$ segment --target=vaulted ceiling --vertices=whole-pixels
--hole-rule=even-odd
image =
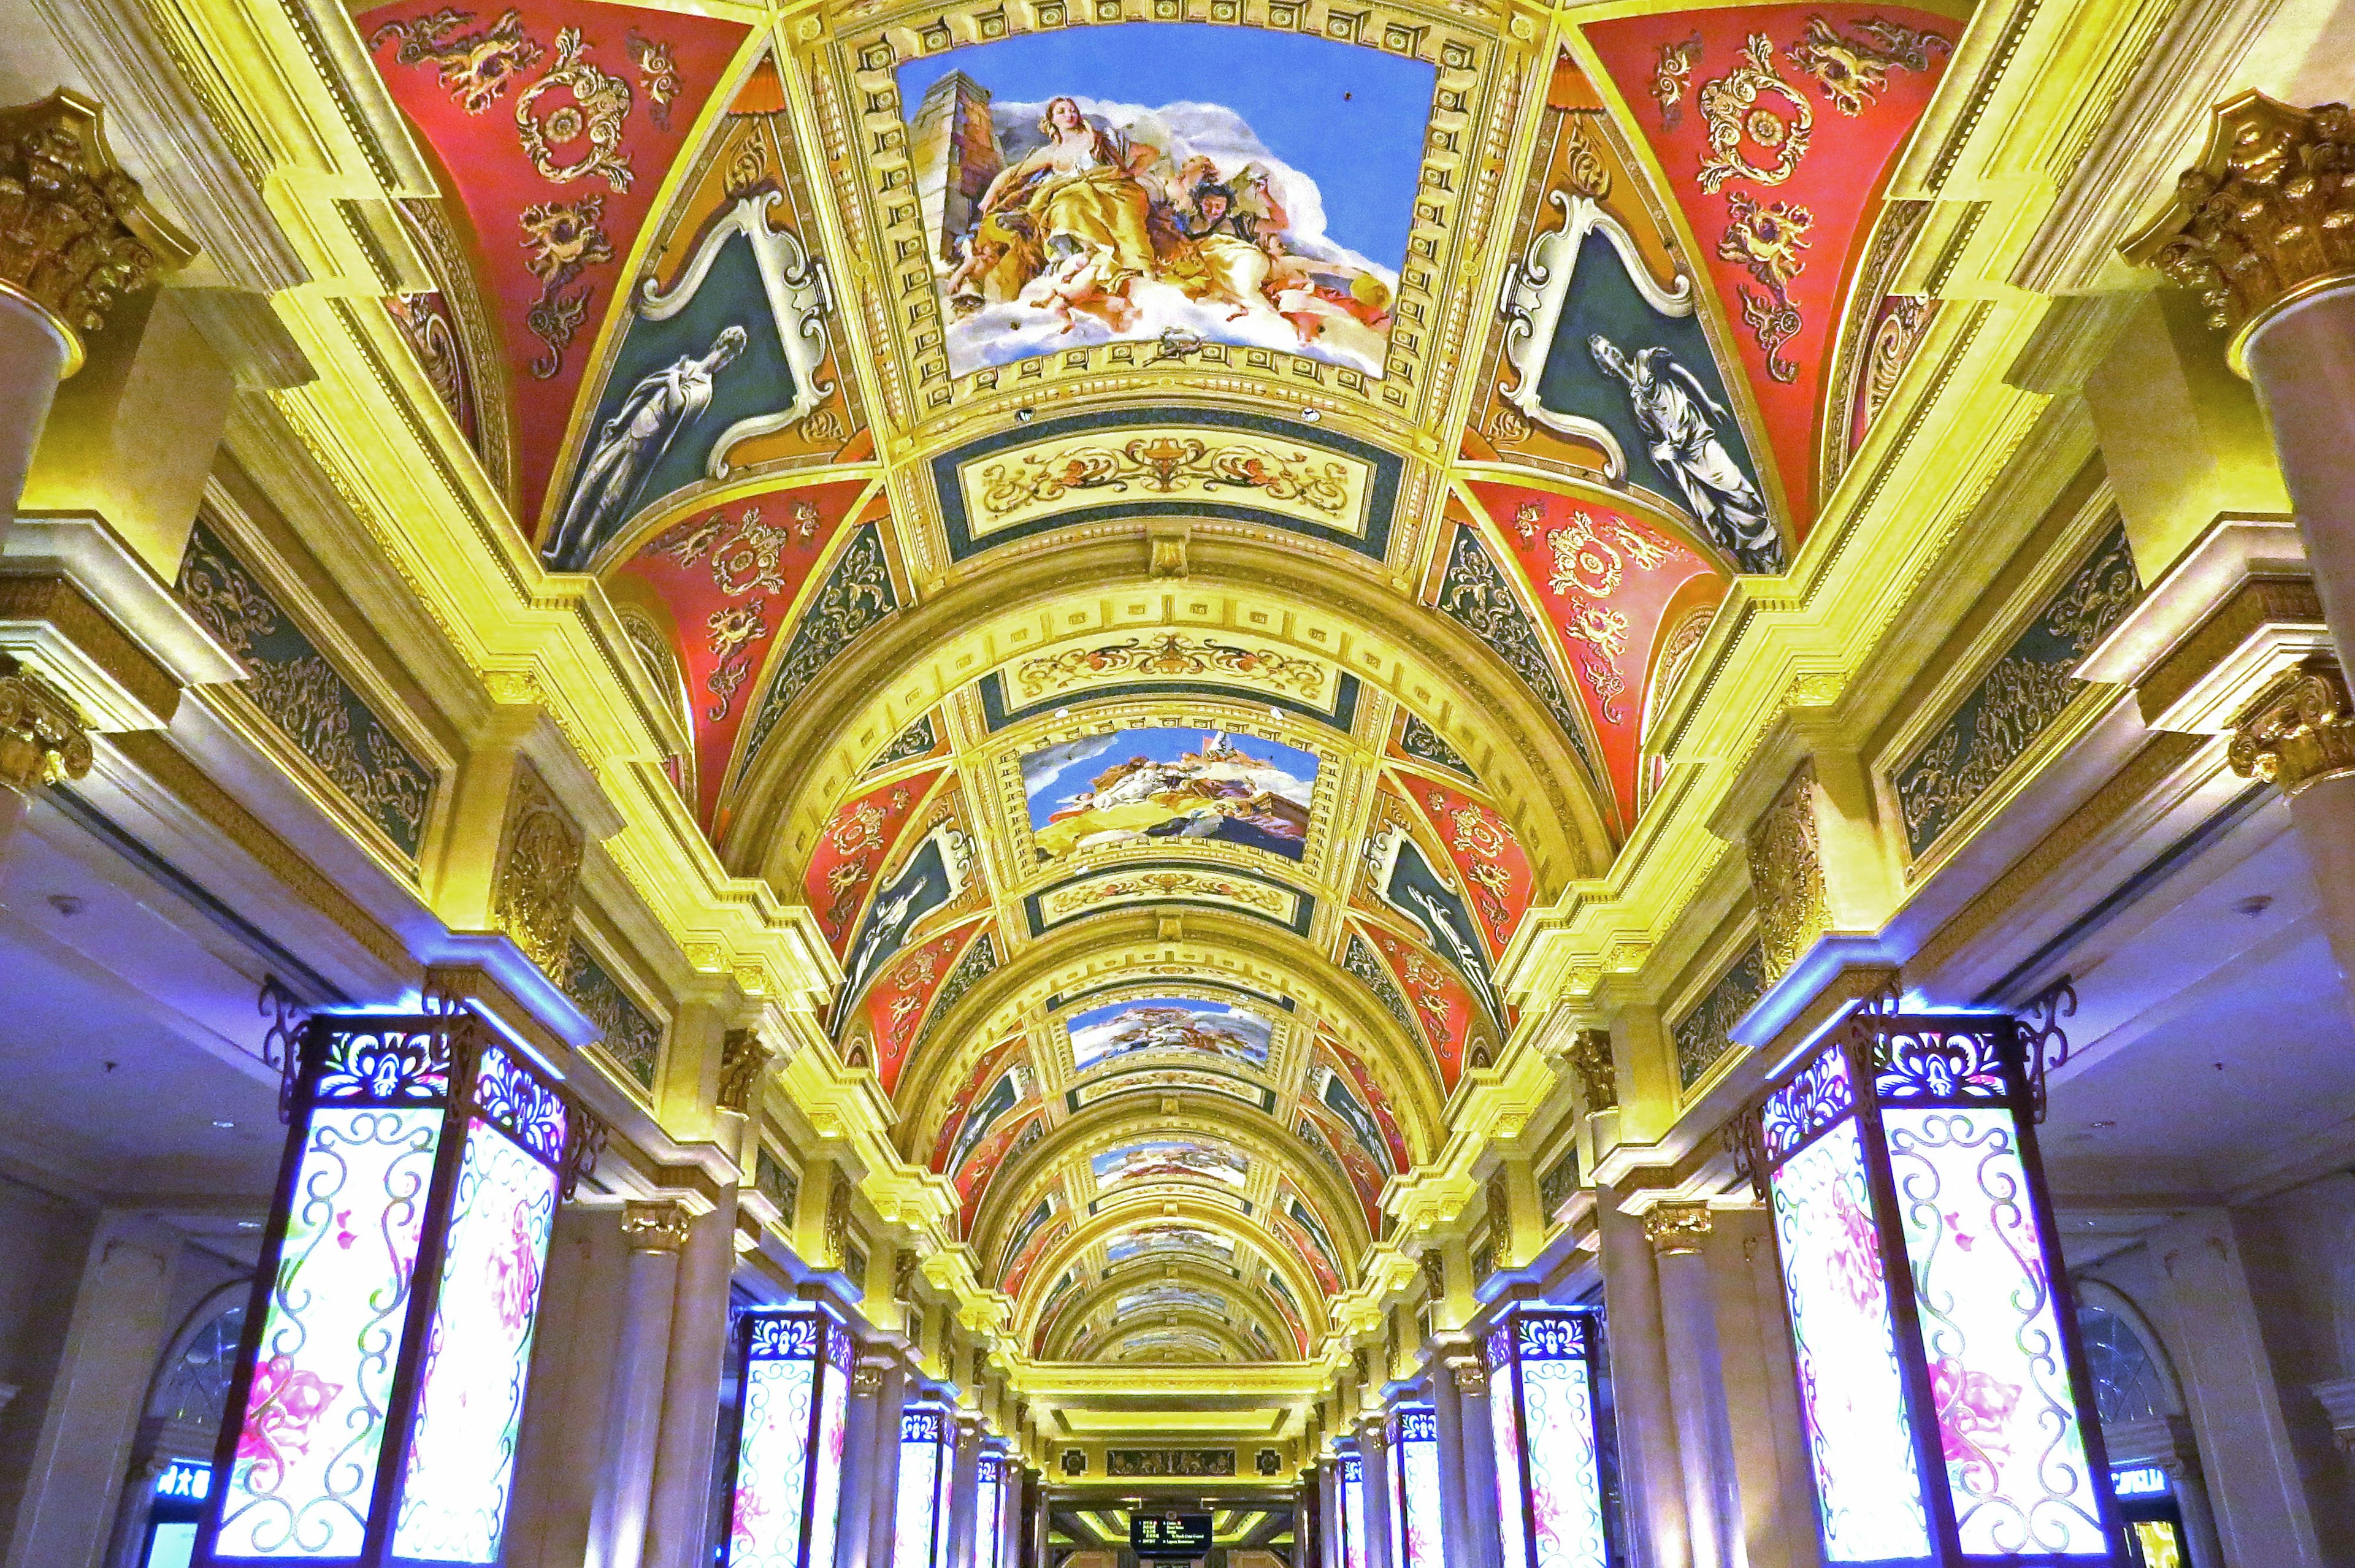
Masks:
[[[1550,59],[1528,63],[1524,14],[1401,3],[1350,13],[1285,0],[671,8],[543,0],[479,9],[409,0],[357,13],[357,29],[442,194],[407,205],[408,242],[435,284],[384,304],[546,565],[597,576],[677,715],[677,801],[732,869],[807,905],[845,974],[829,1032],[896,1106],[900,1154],[952,1183],[979,1275],[1008,1295],[1021,1348],[1045,1360],[1303,1360],[1385,1224],[1385,1184],[1438,1152],[1456,1085],[1492,1061],[1519,1020],[1495,978],[1529,912],[1607,867],[1660,783],[1652,725],[1736,578],[1782,571],[1931,322],[1893,275],[1917,212],[1881,196],[1961,32],[1954,12],[1859,5],[1584,7]]]

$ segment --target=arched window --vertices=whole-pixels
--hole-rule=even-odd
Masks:
[[[249,1285],[238,1280],[216,1292],[193,1315],[174,1352],[158,1370],[146,1413],[187,1435],[218,1433],[232,1379],[248,1303]],[[209,1456],[208,1445],[191,1456]]]
[[[2175,1408],[2169,1378],[2135,1326],[2121,1313],[2101,1305],[2088,1304],[2079,1307],[2078,1322],[2100,1419],[2106,1426],[2168,1414]]]

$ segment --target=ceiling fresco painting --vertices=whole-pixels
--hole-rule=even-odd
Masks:
[[[922,9],[902,1],[714,16],[589,0],[522,0],[486,11],[409,3],[362,9],[352,23],[440,194],[406,202],[388,308],[460,440],[511,508],[517,558],[602,583],[677,730],[664,766],[720,869],[805,912],[809,948],[840,970],[816,1025],[842,1071],[871,1073],[896,1150],[942,1200],[1024,1354],[1044,1359],[1282,1360],[1316,1356],[1459,1126],[1449,1118],[1537,1057],[1506,983],[1550,908],[1604,877],[1670,772],[1659,731],[1735,578],[1785,571],[1901,394],[1936,312],[1899,286],[1926,207],[1887,193],[1963,36],[1955,16],[1911,6],[1613,4],[1525,17],[1398,3],[1345,14],[1316,0]]]
[[[1947,16],[1906,8],[1796,5],[1655,14],[1595,22],[1584,33],[1663,174],[1717,292],[1804,532],[1814,509],[1817,440],[1849,271],[1869,236],[1891,165],[1929,102],[1961,28]],[[1705,489],[1704,464],[1689,463],[1694,484]]]
[[[1430,66],[1317,39],[1191,24],[1137,24],[1029,35],[905,63],[896,74],[954,374],[1080,343],[1202,341],[1286,350],[1379,376],[1406,240],[1435,74]]]

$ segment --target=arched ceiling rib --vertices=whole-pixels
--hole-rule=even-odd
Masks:
[[[1605,870],[1658,782],[1649,727],[1733,577],[1788,561],[1928,326],[1933,305],[1891,292],[1917,215],[1881,192],[1962,32],[1939,8],[1607,3],[1514,35],[1459,6],[1236,4],[1215,24],[966,3],[690,12],[591,0],[518,0],[495,16],[402,0],[353,19],[378,75],[352,86],[404,114],[441,191],[403,206],[402,276],[433,282],[386,302],[431,383],[548,565],[597,573],[689,736],[669,774],[725,864],[808,906],[847,976],[826,1025],[894,1103],[901,1155],[956,1187],[956,1230],[1030,1349],[1110,1359],[1301,1356],[1381,1230],[1384,1184],[1445,1144],[1447,1096],[1518,1027],[1493,972],[1529,909]]]

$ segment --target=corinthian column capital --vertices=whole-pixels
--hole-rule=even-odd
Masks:
[[[2339,102],[2302,110],[2252,91],[2214,108],[2208,147],[2200,163],[2179,176],[2176,201],[2167,214],[2126,246],[2127,254],[2197,292],[2209,309],[2211,325],[2232,334],[2227,359],[2245,376],[2244,346],[2254,330],[2285,307],[2328,287],[2355,283],[2355,116]]]
[[[2351,718],[2349,693],[2338,670],[2325,662],[2301,667],[2261,695],[2232,731],[2227,760],[2236,774],[2264,779],[2293,795],[2318,781],[2355,773],[2355,718]]]
[[[194,245],[150,209],[137,183],[119,167],[105,143],[100,105],[62,88],[38,102],[0,109],[0,289],[48,315],[67,347],[65,375],[79,368],[84,355],[80,334],[98,331],[118,298],[146,286],[159,272],[181,266],[194,252]]]
[[[84,723],[69,700],[39,677],[22,667],[0,667],[0,784],[25,795],[46,784],[85,777],[92,765],[92,752]]]

